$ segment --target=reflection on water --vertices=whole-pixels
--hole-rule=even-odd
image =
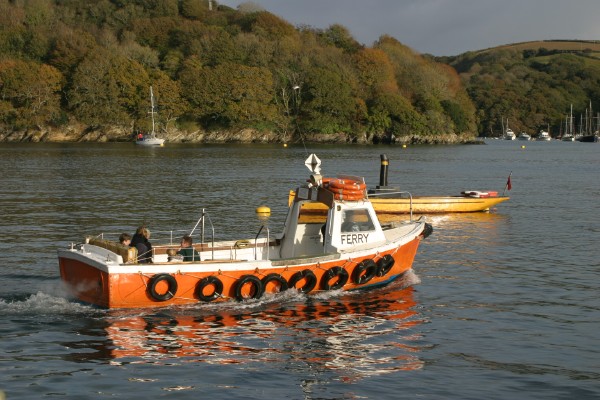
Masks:
[[[131,315],[123,311],[109,311],[103,320],[108,323],[105,329],[110,343],[110,354],[113,364],[145,363],[158,364],[176,364],[194,362],[226,364],[279,363],[296,368],[305,365],[315,368],[339,371],[345,380],[353,380],[366,376],[394,371],[420,369],[424,363],[418,358],[420,337],[411,328],[424,322],[416,310],[412,286],[402,289],[401,282],[383,290],[307,298],[294,291],[282,294],[272,302],[268,300],[251,305],[232,306],[228,309],[218,305],[206,307],[166,309],[159,313]],[[418,279],[412,274],[408,279]]]

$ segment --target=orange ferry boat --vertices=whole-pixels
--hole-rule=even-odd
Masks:
[[[320,160],[312,154],[307,161],[313,173],[307,184],[297,188],[281,234],[272,238],[267,226],[261,226],[255,238],[234,241],[202,242],[194,246],[201,256],[199,261],[169,261],[168,253],[178,247],[170,243],[153,245],[152,250],[153,263],[138,263],[136,248],[123,246],[100,235],[88,238],[82,243],[58,250],[60,277],[77,300],[105,308],[133,308],[177,305],[216,301],[257,299],[266,294],[273,294],[292,288],[308,293],[330,290],[353,290],[384,286],[400,277],[411,268],[420,241],[431,233],[432,227],[423,219],[381,224],[367,196],[363,178],[346,176],[334,179],[323,178],[320,174]],[[327,208],[325,222],[304,221],[300,211],[304,204],[321,203]],[[207,215],[203,212],[200,222],[204,225]]]

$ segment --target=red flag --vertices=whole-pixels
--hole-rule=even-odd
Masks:
[[[511,182],[511,176],[510,174],[507,180],[506,186],[507,190],[509,190],[510,191],[512,187]]]

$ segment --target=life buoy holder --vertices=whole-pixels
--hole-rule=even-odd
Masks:
[[[210,302],[215,300],[221,296],[223,291],[223,284],[220,279],[215,276],[208,276],[199,281],[195,289],[195,294],[197,298],[201,300],[206,302]],[[204,294],[204,289],[208,287],[213,286],[213,290],[211,294]]]
[[[164,273],[160,273],[155,275],[149,280],[147,288],[149,294],[154,300],[161,301],[165,301],[169,300],[174,297],[176,293],[178,288],[178,284],[176,278],[169,274]],[[161,294],[157,290],[157,286],[162,282],[166,282],[167,286],[167,290]]]
[[[395,262],[394,258],[389,254],[384,255],[381,259],[377,261],[377,271],[376,275],[379,277],[385,276],[391,269],[394,266]]]
[[[276,273],[271,273],[262,278],[261,281],[263,287],[263,291],[266,291],[268,287],[267,285],[272,282],[276,282],[278,284],[277,288],[277,292],[271,292],[274,293],[279,293],[284,291],[288,289],[288,282],[280,275]]]
[[[261,280],[257,277],[253,275],[244,275],[235,282],[234,293],[235,298],[239,301],[241,301],[260,298],[262,296],[264,289]],[[244,290],[245,286],[249,286],[249,290]]]
[[[334,266],[326,271],[323,275],[321,282],[321,288],[324,290],[336,290],[342,288],[347,282],[349,278],[348,272],[343,268],[339,266]],[[334,279],[337,278],[333,283],[330,282]]]
[[[291,288],[295,288],[303,293],[307,293],[314,289],[317,283],[317,279],[315,274],[309,269],[304,269],[306,270],[299,271],[292,275],[288,282],[288,286]],[[297,283],[303,279],[307,282],[300,288],[296,287]]]
[[[378,268],[376,263],[371,259],[366,259],[361,262],[357,265],[353,271],[352,276],[353,282],[358,285],[360,284],[364,284],[370,281],[377,273]]]

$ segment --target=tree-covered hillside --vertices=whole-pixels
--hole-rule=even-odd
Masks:
[[[250,128],[274,132],[282,138],[288,138],[300,131],[330,134],[344,133],[360,141],[377,142],[401,135],[423,136],[459,133],[476,134],[475,109],[455,69],[417,54],[393,38],[384,36],[371,48],[358,44],[343,26],[333,25],[324,30],[294,26],[274,15],[246,4],[235,10],[207,0],[0,0],[0,133],[48,128],[63,129],[74,126],[120,126],[129,131],[148,128],[149,86],[153,87],[158,107],[158,124],[162,131],[176,128],[188,132]]]
[[[558,136],[564,130],[565,120],[572,104],[574,123],[579,130],[580,120],[584,130],[587,122],[593,119],[594,130],[600,121],[597,113],[600,109],[600,69],[599,44],[595,42],[575,41],[549,41],[525,43],[466,53],[455,57],[437,60],[449,63],[458,71],[468,92],[477,109],[478,128],[480,136],[501,135],[502,119],[508,119],[511,128],[516,132],[524,131],[534,135],[549,125],[552,136]],[[590,116],[590,103],[592,111]]]

